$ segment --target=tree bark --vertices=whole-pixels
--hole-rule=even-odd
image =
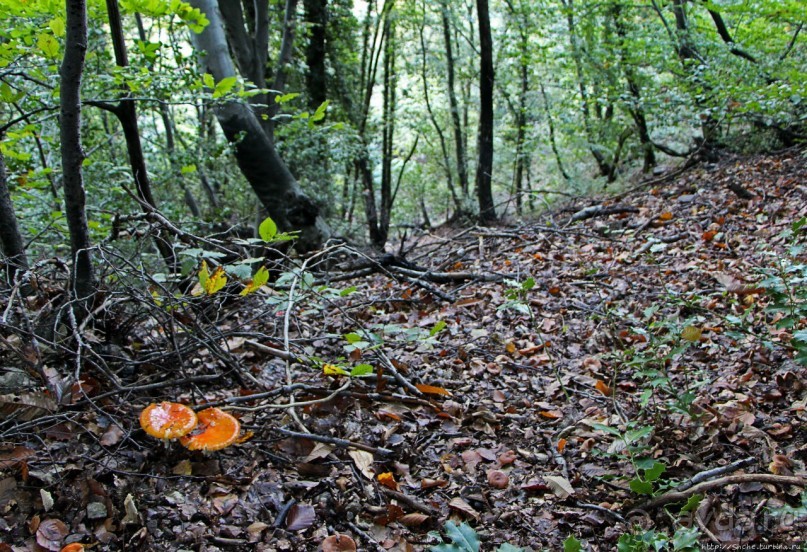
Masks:
[[[85,209],[86,199],[82,170],[82,163],[85,157],[81,144],[81,106],[80,89],[87,46],[87,17],[85,0],[66,0],[66,22],[65,53],[60,69],[60,148],[61,152],[66,215],[70,238],[73,267],[71,278],[71,294],[83,308],[77,313],[80,317],[85,313],[87,304],[96,290],[96,282],[91,259],[89,234]]]
[[[304,0],[304,18],[309,27],[309,38],[306,48],[306,63],[307,67],[306,78],[306,87],[308,92],[310,108],[315,109],[327,99],[326,44],[327,16],[327,0]]]
[[[124,95],[116,105],[110,106],[103,104],[93,103],[111,111],[119,119],[125,138],[130,165],[138,198],[144,203],[142,210],[157,209],[157,205],[153,195],[144,154],[142,148],[138,125],[136,106],[127,88],[124,85]],[[116,64],[120,67],[128,67],[128,58],[117,0],[106,0],[109,24]],[[157,234],[153,239],[159,252],[169,271],[174,273],[178,269],[173,249],[170,243]]]
[[[388,238],[393,199],[392,190],[392,166],[394,142],[394,132],[397,82],[395,64],[396,57],[395,22],[392,10],[387,16],[384,24],[385,28],[386,41],[384,51],[383,84],[382,141],[382,166],[379,223],[379,242],[375,246],[383,247]]]
[[[469,190],[466,156],[458,103],[455,90],[455,62],[452,47],[448,9],[445,0],[441,4],[441,16],[446,54],[447,74],[447,84],[450,110],[455,142],[455,150],[457,174],[460,188],[463,198],[467,198]]]
[[[480,223],[489,224],[496,221],[496,216],[492,193],[493,143],[493,108],[494,74],[491,30],[488,4],[488,0],[477,0],[478,21],[480,41],[480,111],[478,135],[478,153],[479,159],[476,176],[476,189],[480,210]]]
[[[296,247],[304,251],[318,248],[331,233],[319,214],[319,210],[312,200],[305,195],[279,155],[270,139],[264,132],[258,119],[249,106],[233,99],[215,106],[215,114],[227,139],[235,145],[235,156],[241,170],[259,199],[281,231],[299,230],[300,234]],[[221,18],[218,11],[216,0],[191,0],[190,4],[202,11],[211,23],[200,33],[192,35],[196,48],[203,52],[203,62],[217,82],[235,75],[235,68],[230,56]]]
[[[28,266],[23,239],[20,233],[8,186],[6,166],[2,152],[0,152],[0,243],[7,262],[6,270],[9,283],[13,283],[17,270],[27,270]]]

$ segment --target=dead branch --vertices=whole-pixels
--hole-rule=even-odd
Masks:
[[[576,212],[568,221],[566,225],[591,218],[602,216],[606,216],[614,214],[631,213],[638,213],[639,209],[633,206],[621,205],[606,206],[604,205],[597,205],[588,207]]]
[[[384,456],[394,455],[394,451],[381,447],[375,447],[361,443],[339,438],[309,433],[297,432],[280,428],[271,428],[271,430],[287,437],[308,439],[314,441],[332,445],[342,448],[352,448]]]
[[[685,501],[692,495],[733,484],[738,484],[754,482],[787,485],[793,485],[807,488],[807,479],[801,477],[766,474],[740,474],[720,478],[694,485],[684,490],[674,490],[654,498],[629,510],[628,515],[641,510],[648,511],[672,503]]]

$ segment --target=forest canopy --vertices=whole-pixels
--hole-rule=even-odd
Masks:
[[[132,0],[88,1],[86,7],[88,22],[86,58],[81,80],[81,140],[88,245],[109,238],[115,217],[143,211],[143,202],[175,223],[203,232],[248,228],[269,213],[283,231],[303,231],[302,241],[316,247],[331,235],[352,236],[381,248],[393,233],[454,220],[513,218],[541,208],[564,194],[577,194],[693,156],[716,159],[722,150],[759,151],[792,145],[804,137],[807,53],[803,29],[807,8],[802,2],[650,0],[646,2],[537,0],[411,2],[326,0],[243,2]],[[34,257],[61,252],[69,241],[69,205],[64,203],[58,98],[65,83],[58,71],[70,39],[65,3],[52,0],[0,1],[0,125],[6,184],[27,253]],[[170,262],[170,243],[157,244],[155,254]],[[7,256],[15,254],[10,235],[3,242]]]

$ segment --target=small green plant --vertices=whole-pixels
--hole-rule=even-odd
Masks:
[[[445,543],[439,533],[435,532],[429,534],[441,540],[442,544],[436,545],[429,548],[433,552],[478,552],[480,549],[480,541],[477,532],[470,526],[464,522],[458,526],[453,521],[447,521],[444,527],[445,532],[452,543]],[[498,548],[496,552],[523,552],[523,549],[505,543]]]
[[[653,426],[641,425],[631,420],[624,431],[618,428],[601,424],[595,424],[591,426],[617,438],[609,448],[609,452],[615,454],[624,452],[628,457],[634,470],[635,476],[629,483],[631,490],[639,495],[653,495],[660,480],[661,475],[666,471],[666,465],[660,461],[639,456],[647,448],[643,443],[653,432]]]
[[[503,292],[507,301],[499,306],[497,310],[514,310],[523,314],[528,315],[532,320],[533,313],[528,300],[528,294],[535,286],[535,281],[531,276],[522,282],[511,280],[504,280],[509,287]]]
[[[637,527],[633,532],[624,534],[618,539],[617,552],[654,552],[669,551],[694,552],[701,549],[698,545],[699,531],[694,528],[678,528],[672,537],[653,530],[644,531]]]
[[[765,310],[777,317],[775,324],[778,329],[784,329],[793,333],[790,344],[796,351],[796,361],[807,367],[807,262],[803,262],[805,247],[799,240],[807,229],[807,218],[803,217],[791,225],[791,228],[783,233],[783,237],[789,238],[791,242],[786,255],[771,254],[774,259],[773,267],[763,271],[764,278],[759,284],[771,300]]]

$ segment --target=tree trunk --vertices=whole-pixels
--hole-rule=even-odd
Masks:
[[[467,199],[469,190],[465,146],[460,118],[459,108],[455,90],[455,71],[449,20],[448,15],[448,7],[444,0],[441,4],[441,14],[445,48],[446,52],[448,97],[455,142],[455,151],[457,172],[459,184],[463,197]]]
[[[480,110],[478,136],[478,153],[479,159],[476,176],[476,189],[480,210],[480,223],[489,224],[496,221],[496,216],[492,193],[493,143],[493,107],[494,75],[491,31],[488,4],[488,0],[477,0],[477,7],[480,42]]]
[[[66,22],[65,53],[60,69],[60,148],[61,152],[66,215],[70,238],[73,269],[71,276],[71,294],[82,307],[77,314],[81,317],[85,312],[89,300],[96,290],[96,283],[91,260],[89,234],[85,209],[86,200],[82,170],[82,163],[85,157],[81,144],[81,107],[80,88],[87,46],[87,17],[85,0],[66,0]]]
[[[388,238],[392,204],[392,166],[394,142],[394,131],[396,96],[395,53],[396,44],[394,15],[391,11],[387,16],[384,24],[385,28],[386,41],[384,51],[383,82],[382,145],[382,162],[381,189],[379,221],[379,242],[374,244],[382,249]]]
[[[261,202],[281,231],[300,231],[300,237],[295,247],[304,251],[318,248],[330,234],[329,229],[320,216],[318,207],[305,195],[277,152],[272,142],[264,132],[258,119],[248,105],[237,101],[226,101],[215,108],[216,117],[227,139],[235,145],[235,156],[241,170]],[[196,48],[204,53],[203,61],[217,82],[228,77],[235,76],[235,70],[230,56],[216,0],[191,0],[190,4],[202,11],[211,23],[199,34],[192,35]]]
[[[308,92],[310,108],[315,109],[327,99],[326,45],[327,15],[327,0],[304,0],[304,14],[305,20],[309,27],[309,38],[306,48],[306,63],[307,67],[306,78],[306,87]]]
[[[0,150],[0,243],[7,262],[6,270],[9,283],[13,283],[15,275],[18,270],[27,270],[28,266],[23,240],[19,230],[8,186],[6,168],[4,158]]]
[[[93,103],[111,111],[115,114],[121,125],[127,146],[128,156],[138,198],[144,203],[142,207],[144,211],[158,208],[152,192],[145,159],[142,148],[138,126],[136,107],[135,102],[124,85],[124,97],[115,105]],[[106,0],[110,30],[116,63],[120,67],[128,67],[128,58],[117,0]],[[158,235],[154,237],[155,244],[169,271],[173,273],[177,271],[176,259],[171,244]]]
[[[641,92],[637,76],[633,67],[626,44],[627,38],[627,30],[625,22],[621,17],[622,5],[616,1],[612,6],[610,12],[614,22],[619,42],[619,49],[622,68],[628,86],[628,90],[633,100],[629,110],[637,129],[643,153],[643,172],[647,173],[656,165],[656,161],[653,144],[650,135],[646,115],[642,101]]]

